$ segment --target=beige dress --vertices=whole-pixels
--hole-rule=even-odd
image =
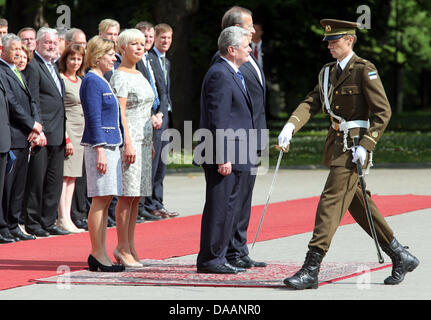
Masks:
[[[66,120],[66,131],[71,140],[74,148],[74,154],[65,158],[64,165],[64,176],[71,177],[82,177],[84,150],[80,143],[82,138],[85,122],[79,92],[82,80],[77,76],[78,81],[75,83],[62,74],[61,74],[65,87],[65,93],[64,100]]]
[[[136,161],[132,164],[125,164],[124,159],[123,148],[121,148],[122,172],[123,196],[129,196],[138,197],[151,195],[152,191],[151,181],[152,171],[152,138],[153,130],[151,118],[151,110],[155,97],[151,86],[141,73],[132,74],[116,69],[111,77],[110,82],[114,92],[119,98],[127,98],[126,111],[126,115],[129,132],[132,141],[132,145],[136,153]]]

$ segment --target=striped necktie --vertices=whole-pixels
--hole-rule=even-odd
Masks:
[[[62,95],[61,84],[59,79],[56,73],[53,65],[51,64],[53,63],[47,63],[48,68],[55,83],[59,91],[60,95]]]

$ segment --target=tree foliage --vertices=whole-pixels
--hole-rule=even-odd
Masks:
[[[354,49],[360,56],[371,61],[377,66],[392,104],[398,104],[400,96],[406,109],[430,109],[431,57],[431,0],[370,0],[365,2],[361,0],[324,0],[238,0],[234,2],[229,0],[125,0],[107,3],[103,0],[86,1],[82,0],[7,0],[2,10],[9,21],[12,32],[17,32],[22,26],[34,24],[34,16],[43,8],[43,17],[48,24],[54,27],[58,15],[55,10],[58,5],[65,4],[71,8],[72,26],[83,29],[89,38],[97,33],[97,26],[100,20],[110,17],[119,21],[122,28],[132,27],[139,21],[145,20],[155,23],[166,22],[174,27],[173,45],[168,55],[172,62],[172,95],[178,123],[188,119],[197,124],[199,117],[199,98],[201,82],[208,68],[212,56],[217,50],[217,39],[221,30],[220,24],[223,13],[234,4],[252,9],[254,20],[264,24],[264,40],[270,43],[273,50],[271,80],[278,83],[284,93],[285,103],[282,107],[289,113],[316,83],[317,74],[323,64],[333,59],[328,52],[326,42],[322,42],[322,29],[319,22],[323,17],[354,21],[358,19],[357,7],[366,4],[371,10],[371,28],[357,31],[358,41]]]

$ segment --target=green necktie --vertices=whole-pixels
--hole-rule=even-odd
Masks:
[[[14,69],[14,73],[15,72],[17,76],[24,88],[25,88],[25,85],[21,75],[19,71],[15,65]]]
[[[164,74],[165,83],[167,84],[167,75],[166,62],[166,58],[163,56],[161,57],[162,61],[162,70]]]

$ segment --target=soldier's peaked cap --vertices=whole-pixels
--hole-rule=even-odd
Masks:
[[[340,20],[332,19],[322,19],[320,22],[321,26],[324,28],[325,32],[324,36],[323,41],[335,40],[340,38],[345,35],[355,35],[357,26],[358,28],[358,23],[354,22]]]

